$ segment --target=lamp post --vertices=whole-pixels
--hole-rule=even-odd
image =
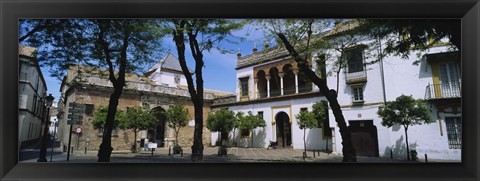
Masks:
[[[52,145],[51,149],[50,162],[52,162],[53,154],[53,150],[56,133],[57,125],[58,124],[57,119],[53,119],[55,120],[54,123],[54,128],[53,132],[54,131],[52,139]]]
[[[46,146],[48,138],[48,128],[50,121],[50,117],[49,112],[50,114],[50,108],[52,105],[54,98],[51,94],[45,98],[46,102],[47,112],[45,120],[44,127],[43,136],[41,140],[41,145],[40,154],[38,159],[37,162],[47,162],[46,155]]]

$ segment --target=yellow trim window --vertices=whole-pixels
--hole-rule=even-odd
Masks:
[[[249,92],[249,87],[248,85],[249,81],[249,77],[246,77],[238,79],[240,80],[240,86],[241,84],[240,90],[242,98],[243,97],[247,97]]]

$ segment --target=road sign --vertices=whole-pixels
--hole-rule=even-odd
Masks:
[[[76,133],[81,133],[82,131],[83,130],[79,127],[77,128],[76,129]]]
[[[76,109],[71,107],[70,109],[69,107],[69,111],[68,109],[69,113],[78,114],[83,114],[84,112],[84,110],[82,109]]]
[[[80,109],[84,109],[85,107],[85,105],[83,104],[73,103],[69,103],[69,107],[72,107]]]
[[[67,124],[69,125],[73,125],[71,124],[76,125],[82,125],[83,123],[83,121],[78,119],[69,119],[68,121],[67,119]]]
[[[83,119],[83,115],[73,114],[68,114],[68,119]]]

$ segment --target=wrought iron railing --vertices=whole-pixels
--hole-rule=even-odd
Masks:
[[[298,93],[303,93],[312,92],[313,90],[313,88],[311,84],[310,85],[300,86],[298,88]],[[296,90],[296,88],[294,87],[290,87],[288,88],[284,88],[283,91],[283,95],[290,95],[295,94]],[[270,97],[274,97],[281,96],[281,89],[274,89],[270,90]],[[255,94],[257,94],[257,98],[265,98],[268,96],[267,91],[260,91]]]
[[[458,83],[446,83],[442,84],[428,84],[426,88],[425,99],[431,99],[450,98],[460,98],[461,96],[461,85]]]

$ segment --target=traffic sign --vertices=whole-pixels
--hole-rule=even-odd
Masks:
[[[69,113],[78,114],[83,114],[84,112],[84,110],[82,109],[71,108],[73,107],[69,108],[68,112],[69,110]]]
[[[68,119],[83,119],[83,115],[73,114],[68,114]]]
[[[79,127],[77,128],[76,129],[76,133],[81,133],[82,131],[83,130]]]
[[[83,121],[82,120],[74,119],[70,119],[72,120],[67,120],[67,124],[69,125],[73,125],[71,124],[76,125],[82,125],[83,123]]]
[[[72,102],[74,103],[69,103],[69,107],[77,108],[80,109],[84,109],[85,107],[85,105],[83,104],[79,104]]]

